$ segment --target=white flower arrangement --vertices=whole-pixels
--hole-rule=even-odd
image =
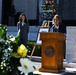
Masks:
[[[19,72],[20,70],[22,75],[24,72],[24,75],[28,75],[28,73],[32,72],[37,69],[35,68],[32,61],[26,58],[21,58],[20,61],[21,65],[22,66],[18,67]]]

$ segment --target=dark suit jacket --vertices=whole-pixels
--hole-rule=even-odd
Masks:
[[[66,26],[62,24],[60,24],[59,27],[60,28],[56,31],[59,32],[66,33]],[[54,24],[49,28],[52,29],[54,31],[53,27],[55,26],[53,26]]]
[[[66,33],[66,26],[62,24],[60,25],[59,26],[59,32]]]

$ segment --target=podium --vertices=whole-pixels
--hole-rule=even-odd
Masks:
[[[50,33],[52,32],[41,32],[40,34],[40,38],[42,41],[42,55],[41,68],[38,70],[41,72],[53,72],[58,73],[56,72],[61,72],[65,71],[65,67],[64,69],[63,65],[64,51],[64,42],[66,39],[66,38],[63,33],[55,32]]]

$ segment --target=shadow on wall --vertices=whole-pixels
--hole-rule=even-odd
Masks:
[[[37,19],[32,19],[28,20],[30,26],[39,26],[39,20]]]
[[[21,13],[24,13],[22,12],[17,12],[17,14],[15,16],[15,26],[17,26],[17,22],[19,21],[19,17]]]
[[[76,20],[62,20],[62,23],[67,26],[76,26]]]

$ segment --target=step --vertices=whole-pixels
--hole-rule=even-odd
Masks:
[[[29,26],[29,29],[28,40],[32,40],[36,41],[37,36],[39,28],[41,27],[39,26]],[[17,30],[17,26],[9,26],[8,25],[7,30],[9,37],[11,35],[16,36],[18,31]]]

